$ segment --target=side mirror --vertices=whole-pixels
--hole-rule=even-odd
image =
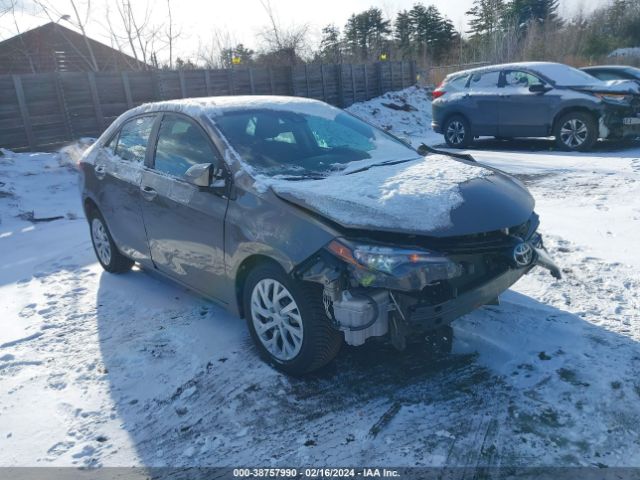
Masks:
[[[192,166],[185,172],[184,177],[187,182],[196,186],[201,187],[208,187],[210,184],[211,175],[212,171],[212,163],[206,163],[204,164],[197,164]]]
[[[529,87],[529,91],[532,93],[545,93],[551,89],[546,85],[541,83],[537,83],[539,84],[534,84],[530,86]]]

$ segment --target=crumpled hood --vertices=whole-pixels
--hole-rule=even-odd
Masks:
[[[635,81],[629,80],[612,80],[608,81],[605,81],[598,84],[570,87],[576,90],[594,93],[627,93],[636,95],[640,94],[640,86]]]
[[[424,158],[400,164],[373,167],[368,170],[348,175],[336,174],[322,180],[295,181],[275,180],[269,186],[279,197],[306,209],[313,211],[346,228],[386,231],[441,237],[464,235],[492,231],[518,225],[527,221],[533,211],[534,201],[526,189],[516,180],[502,173],[475,163],[458,160],[442,155],[430,155]]]

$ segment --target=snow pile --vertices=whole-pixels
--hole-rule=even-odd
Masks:
[[[450,213],[463,202],[458,184],[489,174],[489,170],[439,155],[431,155],[422,159],[400,164],[374,167],[351,175],[334,175],[322,180],[293,181],[273,180],[270,186],[278,193],[293,197],[303,202],[309,207],[344,225],[355,227],[403,228],[418,232],[431,231],[450,226]]]
[[[345,110],[397,136],[407,137],[415,148],[424,142],[430,144],[436,141],[442,141],[442,137],[434,133],[431,127],[431,102],[428,91],[425,87],[413,86],[397,92],[390,92],[366,102],[355,103]]]

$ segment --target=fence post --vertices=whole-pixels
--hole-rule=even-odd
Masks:
[[[410,70],[410,77],[411,75],[410,83],[411,85],[415,84],[417,80],[416,73],[416,64],[415,60],[411,60],[409,64]]]
[[[89,72],[87,73],[95,112],[98,128],[101,133],[104,128],[104,120],[103,113],[101,107],[98,93],[95,78],[95,72]]]
[[[326,88],[325,83],[324,66],[322,63],[320,66],[321,81],[323,101],[327,102]]]
[[[289,65],[289,74],[290,90],[290,94],[294,97],[296,93],[295,78],[295,68],[293,65]]]
[[[375,65],[376,70],[377,88],[378,95],[382,95],[383,93],[383,77],[382,66],[382,62],[376,62]]]
[[[404,89],[405,87],[405,63],[403,59],[401,62],[401,89]]]
[[[121,74],[122,81],[126,99],[127,104],[127,108],[130,109],[133,107],[133,103],[132,98],[130,86],[128,74],[125,70]]]
[[[394,62],[392,60],[390,63],[389,61],[390,77],[390,90],[394,90],[395,89],[394,84],[394,70],[393,66]]]
[[[341,63],[336,66],[336,71],[338,91],[338,97],[339,95],[338,101],[341,108],[345,108],[344,92],[343,71],[343,67]]]
[[[55,72],[54,75],[56,91],[58,99],[59,107],[62,113],[69,140],[72,140],[74,138],[72,125],[69,113],[67,107],[64,95],[64,91],[60,76],[60,72]]]
[[[304,67],[305,82],[306,88],[306,97],[309,98],[310,94],[310,85],[308,73],[308,66],[305,62]]]
[[[270,92],[272,95],[275,94],[275,90],[273,74],[273,70],[270,66],[268,69],[268,73],[270,86]]]
[[[207,97],[211,95],[211,87],[210,70],[208,69],[204,71],[205,75],[205,85]]]
[[[183,70],[179,70],[178,72],[180,85],[181,94],[182,98],[187,98],[186,84],[184,76],[184,72]]]
[[[35,139],[25,99],[21,78],[17,75],[13,75],[13,82],[17,98],[28,143],[31,151],[35,151],[36,145]]]
[[[234,79],[233,72],[233,68],[231,68],[227,70],[229,94],[232,95],[234,94],[234,82],[233,84]]]
[[[356,85],[355,81],[354,68],[353,64],[350,64],[351,83],[352,87],[352,100],[353,98],[352,104],[357,102],[356,101]]]
[[[366,62],[363,66],[364,85],[365,91],[365,100],[369,100],[370,99],[369,90],[368,69]]]
[[[252,95],[255,94],[255,86],[254,81],[253,68],[249,67],[248,70],[249,79],[250,87],[250,91]]]

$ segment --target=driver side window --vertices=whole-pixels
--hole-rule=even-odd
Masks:
[[[177,177],[182,178],[188,169],[193,165],[207,163],[218,164],[217,156],[206,134],[198,125],[182,116],[166,114],[162,120],[158,135],[154,160],[154,169],[161,172]]]

